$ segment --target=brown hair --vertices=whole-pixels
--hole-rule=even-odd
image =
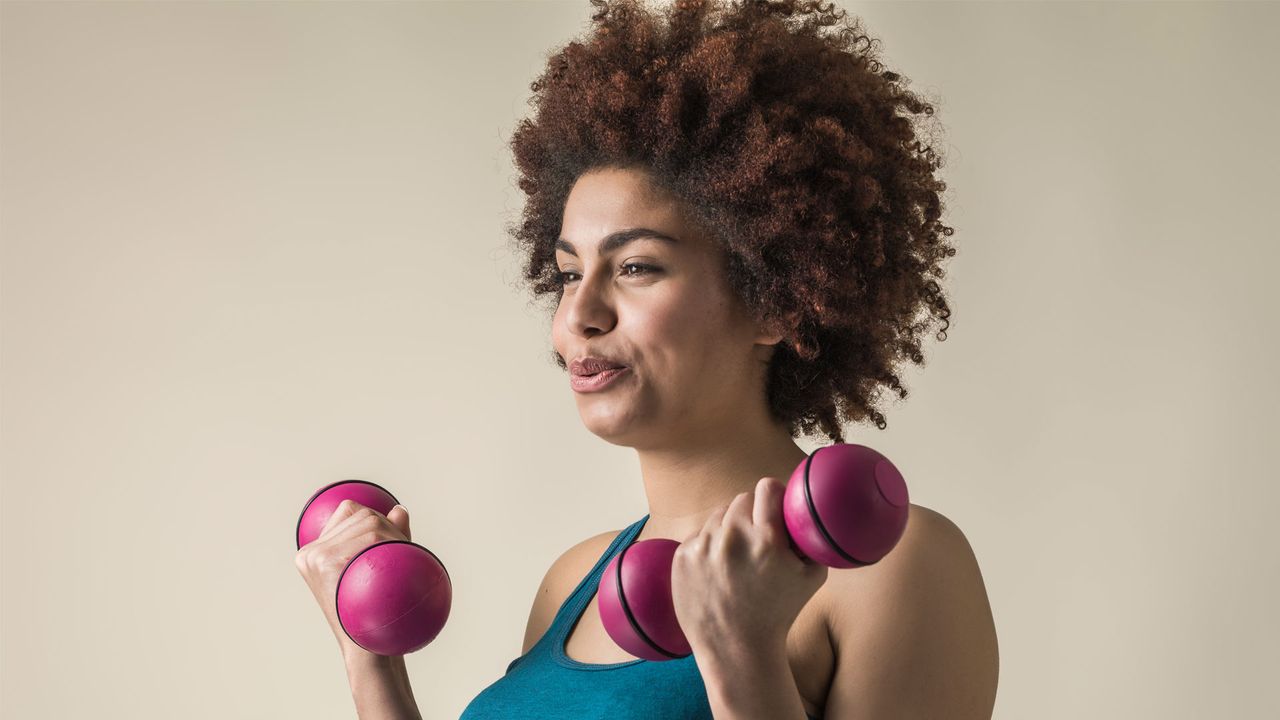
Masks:
[[[548,295],[558,303],[564,291],[554,252],[568,193],[581,173],[603,167],[641,167],[657,184],[678,196],[724,250],[728,283],[756,317],[788,332],[770,360],[765,391],[771,414],[795,434],[820,430],[834,442],[843,442],[842,422],[870,419],[882,430],[887,424],[877,402],[884,386],[908,396],[894,369],[903,358],[922,366],[921,335],[940,320],[939,341],[945,340],[951,310],[937,281],[945,275],[939,263],[956,253],[946,240],[954,230],[941,223],[943,182],[934,175],[943,159],[918,134],[919,116],[933,116],[934,108],[906,89],[909,80],[882,67],[857,18],[832,33],[823,30],[845,19],[845,12],[819,2],[683,0],[656,12],[636,0],[590,0],[597,9],[587,38],[573,41],[549,57],[545,72],[530,85],[535,115],[519,122],[510,142],[526,203],[520,221],[507,227],[525,257],[524,280],[536,299]]]

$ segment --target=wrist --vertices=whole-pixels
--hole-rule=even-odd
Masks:
[[[357,648],[349,652],[344,649],[344,658],[349,683],[359,719],[387,718],[421,720],[414,696],[403,656],[383,656]]]
[[[770,719],[800,717],[804,714],[803,701],[799,693],[786,652],[785,642],[758,648],[753,652],[735,654],[722,652],[713,655],[705,661],[698,661],[709,703],[715,718],[753,719],[766,718]]]
[[[779,661],[787,662],[786,639],[735,642],[722,638],[719,643],[693,648],[700,668],[729,675],[740,674],[746,671],[773,668]]]
[[[383,656],[362,649],[357,646],[353,649],[344,648],[343,655],[344,663],[349,677],[353,679],[358,676],[367,676],[371,674],[387,674],[399,677],[405,672],[404,656]]]

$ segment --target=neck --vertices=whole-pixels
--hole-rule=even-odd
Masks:
[[[761,477],[776,477],[787,483],[795,467],[809,455],[796,444],[783,427],[772,423],[764,423],[747,428],[740,424],[724,424],[722,432],[703,433],[681,445],[639,449],[637,453],[649,507],[649,518],[637,539],[668,538],[683,542],[702,528],[711,513],[728,505],[738,493],[753,491]]]

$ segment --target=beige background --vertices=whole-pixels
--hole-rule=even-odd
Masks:
[[[4,718],[354,718],[336,643],[293,565],[293,527],[304,500],[323,483],[355,476],[388,485],[411,510],[415,538],[443,557],[455,581],[454,615],[436,642],[407,660],[424,715],[451,719],[517,655],[531,598],[548,563],[578,539],[632,522],[647,512],[632,451],[603,442],[582,428],[565,378],[549,359],[548,325],[513,285],[519,268],[501,227],[521,206],[505,144],[547,54],[584,30],[591,6],[574,3],[4,3],[0,13],[0,152],[3,158],[0,383],[3,572],[0,713]],[[885,60],[938,102],[947,137],[950,224],[960,251],[948,268],[954,316],[948,341],[928,346],[928,368],[907,375],[911,397],[888,410],[889,428],[853,427],[850,437],[889,454],[909,478],[913,501],[944,513],[964,530],[980,558],[998,627],[1002,666],[996,718],[1271,718],[1280,716],[1279,566],[1271,520],[1280,495],[1275,474],[1277,305],[1268,283],[1280,265],[1275,228],[1280,4],[889,4],[845,2],[884,43]]]

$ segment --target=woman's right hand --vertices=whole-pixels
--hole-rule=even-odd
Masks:
[[[295,557],[295,564],[319,605],[330,628],[337,640],[348,663],[363,656],[375,654],[362,648],[349,638],[338,620],[335,598],[340,576],[350,559],[373,544],[388,540],[411,541],[408,512],[398,504],[384,516],[376,511],[348,499],[341,502],[327,521],[317,538],[299,549]]]

